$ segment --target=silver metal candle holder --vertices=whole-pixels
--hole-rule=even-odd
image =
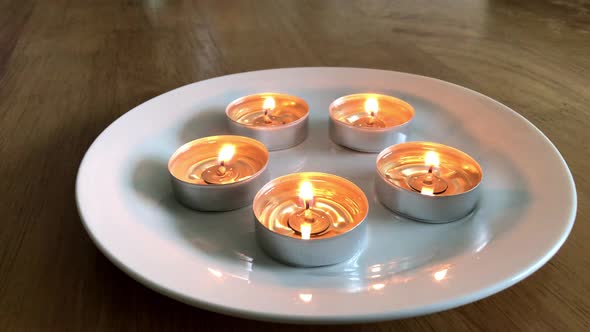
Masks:
[[[384,95],[368,93],[362,93],[345,96],[335,100],[329,107],[330,123],[329,132],[333,142],[351,149],[363,152],[378,152],[390,145],[405,142],[409,131],[409,127],[415,112],[412,106],[400,99]]]
[[[385,206],[397,213],[419,221],[431,223],[442,223],[457,220],[466,216],[476,207],[480,193],[480,186],[483,176],[482,168],[473,158],[461,151],[445,145],[428,142],[411,142],[389,146],[378,155],[376,165],[377,169],[376,186],[377,197]],[[429,165],[428,155],[434,155],[439,165]]]
[[[240,136],[224,135],[206,137],[189,142],[180,147],[171,157],[168,164],[169,172],[171,176],[173,192],[178,201],[189,208],[202,211],[227,211],[250,205],[255,194],[269,180],[269,173],[267,169],[269,154],[264,144],[255,140]],[[227,160],[220,162],[220,155],[227,146],[234,154]]]
[[[333,175],[322,173],[309,172],[291,174],[277,178],[268,183],[259,191],[254,199],[253,208],[257,242],[266,253],[277,260],[290,265],[309,267],[335,264],[350,258],[362,248],[366,240],[366,225],[364,221],[368,212],[368,201],[361,189],[346,179]],[[313,198],[307,200],[300,197],[304,181],[313,187]]]
[[[265,144],[270,151],[286,149],[299,144],[307,138],[309,107],[303,99],[285,94],[273,93],[260,93],[243,97],[233,101],[226,107],[226,113],[231,131],[236,134],[253,138]]]

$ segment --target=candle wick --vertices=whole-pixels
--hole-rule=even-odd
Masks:
[[[434,174],[433,173],[433,165],[430,165],[428,171],[424,177],[422,183],[423,181],[423,186],[431,186],[433,183]]]
[[[225,175],[225,174],[227,170],[225,166],[225,162],[222,160],[221,160],[217,169],[217,174],[221,176]]]
[[[314,222],[314,219],[312,211],[310,209],[310,203],[308,200],[304,200],[305,209],[303,212],[303,216],[309,224]]]
[[[372,110],[369,114],[368,124],[371,125],[373,125],[375,120],[374,116],[375,116],[374,112]]]
[[[263,116],[264,122],[268,124],[272,123],[272,120],[269,115],[269,109],[264,109],[264,113]]]
[[[224,166],[220,166],[217,171],[218,175],[225,175],[226,173],[226,167]]]

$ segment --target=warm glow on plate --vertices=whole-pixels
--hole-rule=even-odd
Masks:
[[[211,268],[207,268],[208,271],[214,276],[218,278],[221,278],[223,275],[223,273],[217,270]]]
[[[438,281],[442,281],[446,277],[448,270],[448,268],[444,268],[446,269],[443,269],[434,273],[434,279]]]
[[[378,284],[374,284],[370,287],[375,290],[380,290],[384,288],[385,286],[385,284],[381,283],[376,283]]]
[[[314,295],[305,293],[301,293],[300,292],[299,297],[303,302],[308,303],[312,301],[313,296]]]

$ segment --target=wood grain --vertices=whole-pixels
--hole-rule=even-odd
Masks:
[[[216,76],[258,69],[299,66],[351,66],[397,70],[435,77],[474,89],[508,105],[533,122],[553,141],[568,163],[575,177],[579,200],[577,221],[567,242],[549,263],[520,284],[491,297],[450,311],[417,318],[373,324],[323,328],[328,331],[450,330],[455,331],[538,330],[575,331],[590,330],[590,175],[590,4],[587,0],[523,1],[447,0],[441,1],[166,1],[162,0],[136,1],[30,1],[0,0],[0,216],[0,331],[14,331],[34,329],[69,330],[317,330],[315,326],[301,327],[256,322],[223,316],[183,305],[149,290],[119,271],[96,249],[82,227],[75,207],[74,186],[77,167],[90,143],[110,122],[140,103],[178,86]]]

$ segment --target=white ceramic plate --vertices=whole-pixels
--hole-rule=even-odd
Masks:
[[[576,192],[571,174],[561,155],[547,138],[528,121],[502,104],[471,90],[435,79],[391,71],[345,68],[296,68],[251,72],[221,77],[191,84],[161,95],[131,110],[108,127],[90,147],[80,166],[76,187],[78,207],[84,224],[95,243],[117,266],[142,283],[161,293],[198,307],[231,315],[271,321],[318,323],[340,323],[385,320],[429,313],[455,307],[486,297],[512,285],[534,272],[552,257],[565,240],[573,225],[576,209]],[[167,160],[177,147],[186,142],[204,136],[226,133],[224,107],[239,96],[268,91],[288,93],[304,98],[310,104],[310,135],[304,143],[292,149],[271,153],[270,169],[273,177],[300,171],[322,171],[346,177],[362,187],[371,202],[368,218],[369,242],[365,250],[347,262],[335,266],[307,269],[284,266],[270,259],[256,245],[251,207],[225,213],[200,213],[183,208],[173,199],[167,171]],[[466,220],[440,225],[418,223],[398,217],[377,202],[373,189],[376,154],[359,153],[334,145],[328,137],[328,104],[340,96],[359,92],[374,92],[397,96],[412,104],[416,110],[415,130],[408,140],[429,140],[457,147],[477,159],[484,169],[481,203],[474,215]]]

